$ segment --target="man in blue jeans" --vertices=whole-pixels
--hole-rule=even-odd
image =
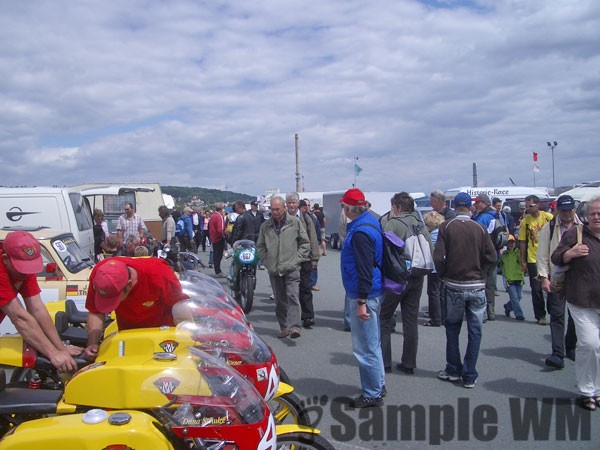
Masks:
[[[461,192],[454,198],[454,205],[457,215],[454,219],[444,221],[440,227],[434,255],[436,269],[442,282],[442,294],[445,298],[446,316],[445,324],[446,334],[446,368],[438,372],[438,378],[448,381],[458,381],[462,379],[465,388],[474,388],[478,377],[476,366],[481,342],[483,317],[486,309],[485,280],[488,268],[496,263],[496,252],[489,235],[483,227],[471,219],[470,209],[472,201],[469,195]],[[459,346],[459,336],[465,312],[466,313],[468,333],[468,343],[464,359],[462,363]]]
[[[381,270],[383,247],[381,228],[377,220],[369,212],[364,195],[359,189],[351,189],[346,192],[341,200],[344,212],[349,220],[347,232],[341,255],[341,271],[343,284],[346,292],[346,302],[349,307],[353,352],[359,366],[362,394],[350,401],[350,407],[359,408],[381,406],[385,395],[383,362],[380,344],[380,327],[379,318],[381,299],[383,292]]]

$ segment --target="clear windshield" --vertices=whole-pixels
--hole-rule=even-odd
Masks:
[[[190,356],[180,361],[168,363],[171,367],[148,378],[141,386],[142,392],[146,391],[150,395],[154,395],[158,390],[165,398],[165,402],[160,406],[177,408],[172,414],[179,425],[193,426],[232,425],[251,424],[261,422],[266,411],[263,400],[254,387],[238,373],[214,357],[193,346],[190,350]]]
[[[52,240],[51,244],[56,253],[61,260],[68,271],[74,274],[92,266],[89,256],[85,255],[72,235],[63,235]]]
[[[196,316],[194,321],[183,321],[177,325],[177,331],[181,333],[188,333],[196,346],[231,365],[265,363],[270,362],[272,358],[272,351],[263,340],[245,325],[220,312],[211,316],[204,315]],[[173,309],[177,309],[179,305],[175,305]]]
[[[249,240],[239,240],[235,242],[234,241],[233,248],[234,251],[244,249],[250,249],[255,248],[255,244],[253,241]]]

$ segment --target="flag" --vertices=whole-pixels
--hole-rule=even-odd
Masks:
[[[533,153],[533,161],[536,162],[538,161],[538,153],[534,152]]]
[[[355,163],[355,175],[358,176],[362,170],[362,168]]]
[[[533,167],[533,171],[535,172],[539,172],[540,170],[539,166],[536,164],[534,164]],[[534,154],[535,156],[535,153]]]

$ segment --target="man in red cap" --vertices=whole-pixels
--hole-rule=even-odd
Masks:
[[[86,308],[90,311],[87,324],[88,334],[88,344],[84,352],[84,358],[92,360],[96,358],[99,342],[102,335],[102,327],[106,313],[115,312],[119,330],[150,327],[174,326],[171,310],[172,306],[187,297],[182,290],[181,285],[174,272],[165,261],[157,258],[147,258],[141,259],[122,257],[116,257],[101,261],[93,268],[89,282],[90,286],[86,300]]]
[[[23,231],[15,231],[7,234],[2,246],[2,264],[0,264],[0,323],[7,315],[19,333],[28,344],[47,357],[60,372],[67,372],[76,370],[77,366],[70,353],[78,354],[82,350],[77,347],[66,347],[61,340],[49,314],[40,297],[40,291],[35,274],[42,271],[43,265],[39,243],[30,233]],[[17,297],[18,293],[24,299],[25,309]]]
[[[377,219],[369,213],[367,203],[363,193],[358,189],[350,189],[345,193],[340,202],[348,219],[347,232],[341,255],[341,268],[342,280],[346,295],[346,301],[349,307],[352,343],[354,355],[358,363],[362,394],[350,401],[349,406],[355,408],[377,407],[383,405],[383,397],[385,393],[384,366],[381,349],[380,330],[380,312],[383,289],[381,268],[383,248],[382,231]]]

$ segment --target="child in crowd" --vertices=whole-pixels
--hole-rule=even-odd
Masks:
[[[514,314],[516,319],[522,321],[524,318],[520,303],[522,296],[522,288],[524,280],[524,274],[521,265],[520,251],[516,246],[516,242],[514,236],[510,234],[507,244],[507,250],[500,256],[500,264],[508,287],[509,301],[504,305],[505,315],[509,318],[511,310]]]

